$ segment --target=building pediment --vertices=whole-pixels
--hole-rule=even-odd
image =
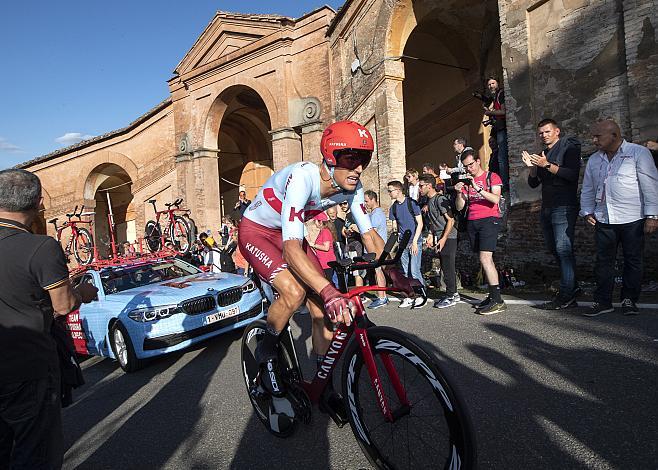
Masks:
[[[291,18],[275,15],[254,15],[222,12],[218,12],[173,72],[181,76],[212,63],[219,59],[246,47],[264,37],[279,31],[282,27],[294,23]]]

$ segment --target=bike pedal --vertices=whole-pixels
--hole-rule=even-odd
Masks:
[[[337,395],[333,396],[337,398],[335,399],[320,400],[319,404],[319,408],[321,412],[329,415],[330,417],[339,428],[341,428],[349,422],[347,416],[347,412],[344,406],[344,400]]]

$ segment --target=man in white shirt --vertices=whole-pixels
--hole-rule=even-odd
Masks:
[[[418,202],[420,193],[419,190],[419,172],[415,169],[408,169],[405,174],[404,178],[407,184],[408,197]]]
[[[648,149],[640,145],[630,143],[623,139],[618,124],[612,120],[604,120],[595,124],[592,129],[593,143],[599,150],[590,156],[585,171],[581,196],[581,214],[590,225],[595,226],[596,257],[595,274],[597,285],[594,295],[594,304],[585,316],[596,316],[613,311],[612,302],[617,246],[621,243],[624,257],[623,280],[621,295],[622,311],[623,315],[634,315],[639,313],[636,305],[641,291],[642,269],[642,256],[644,233],[653,233],[658,227],[658,172]]]

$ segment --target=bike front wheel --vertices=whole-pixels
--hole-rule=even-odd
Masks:
[[[190,249],[192,241],[191,239],[191,232],[187,223],[182,217],[176,216],[172,220],[172,225],[169,232],[170,240],[179,252],[186,254]]]
[[[363,451],[373,465],[381,469],[471,469],[476,467],[476,452],[475,441],[469,417],[463,404],[439,367],[424,350],[397,330],[384,327],[368,328],[368,336],[380,380],[379,394],[373,385],[362,355],[358,341],[353,341],[346,352],[343,370],[343,391],[348,409],[349,420],[353,432]],[[386,420],[379,404],[384,396],[394,416],[392,423]]]
[[[90,232],[84,228],[77,228],[77,234],[73,241],[73,250],[74,256],[79,265],[88,265],[94,261],[94,249],[93,239]]]

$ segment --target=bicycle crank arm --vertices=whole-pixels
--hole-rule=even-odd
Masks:
[[[340,414],[332,407],[330,403],[324,401],[320,401],[318,404],[320,411],[324,413],[329,415],[329,416],[340,429],[349,422],[345,417],[340,416]]]

